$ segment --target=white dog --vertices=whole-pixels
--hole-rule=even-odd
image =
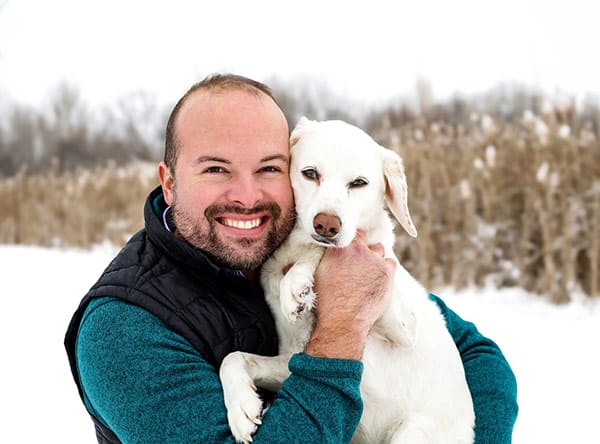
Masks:
[[[297,214],[296,226],[288,238],[263,267],[261,280],[277,325],[280,357],[265,357],[239,352],[230,353],[223,362],[220,371],[230,427],[237,441],[249,442],[260,421],[262,404],[255,390],[256,385],[275,391],[289,375],[287,364],[291,354],[303,351],[310,337],[315,318],[312,311],[317,296],[312,292],[313,275],[326,247],[345,247],[352,241],[358,228],[364,230],[368,244],[383,243],[386,257],[395,258],[393,224],[385,209],[385,205],[413,238],[417,235],[407,207],[407,187],[401,157],[379,145],[360,129],[339,121],[314,122],[303,118],[294,129],[291,138],[291,180],[294,191]],[[376,323],[369,334],[363,356],[364,370],[360,388],[365,409],[352,443],[473,443],[474,412],[460,357],[438,308],[421,285],[398,263],[395,274],[392,300],[387,311]]]

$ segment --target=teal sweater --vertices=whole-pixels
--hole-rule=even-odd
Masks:
[[[85,404],[89,412],[115,432],[123,443],[232,443],[218,374],[184,338],[170,330],[148,311],[113,298],[100,298],[91,302],[83,317],[76,345],[77,363]],[[359,361],[324,359],[297,353],[289,363],[291,373],[253,438],[254,442],[283,443],[291,442],[336,443],[349,442],[360,420],[362,409],[359,387],[363,366]],[[466,322],[449,309],[439,298],[432,296],[446,318],[448,328],[461,354],[476,413],[476,443],[502,444],[511,442],[512,429],[517,415],[516,386],[514,375],[496,344],[481,335],[472,323]]]

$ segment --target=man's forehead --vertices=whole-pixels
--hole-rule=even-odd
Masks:
[[[183,127],[195,127],[200,130],[199,126],[206,125],[207,130],[216,126],[226,126],[230,123],[236,125],[252,126],[258,123],[268,127],[276,127],[285,132],[285,138],[289,132],[286,118],[277,104],[268,96],[264,93],[239,89],[222,91],[195,91],[187,97],[180,110],[175,123],[176,132],[180,132]]]
[[[225,154],[229,157],[235,152],[236,158],[247,156],[255,159],[273,155],[289,157],[288,132],[287,121],[278,106],[264,93],[257,94],[242,90],[230,90],[216,93],[209,91],[194,91],[181,109],[176,124],[176,132],[180,148],[192,156],[200,155],[205,156]]]
[[[258,106],[266,102],[273,102],[271,98],[264,93],[258,90],[237,88],[217,89],[213,89],[201,88],[191,93],[185,100],[181,110],[182,114],[187,110],[188,111],[192,108],[206,108],[213,109],[235,104],[241,101],[250,105]]]

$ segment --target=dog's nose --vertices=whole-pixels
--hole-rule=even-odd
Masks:
[[[333,237],[339,233],[342,224],[339,217],[331,214],[324,213],[320,213],[315,216],[313,222],[313,226],[316,233],[321,236],[329,238]]]

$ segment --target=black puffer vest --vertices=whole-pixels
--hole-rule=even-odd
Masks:
[[[227,354],[237,350],[270,356],[277,354],[278,346],[274,321],[259,284],[234,275],[231,270],[223,267],[199,250],[178,239],[164,227],[161,215],[166,206],[159,186],[149,195],[144,208],[145,228],[133,236],[82,300],[70,323],[65,339],[65,344],[73,376],[81,396],[82,392],[76,365],[75,346],[78,330],[84,311],[93,298],[111,296],[144,308],[159,318],[167,327],[186,338],[216,370]],[[116,435],[93,417],[99,443],[120,443]]]

